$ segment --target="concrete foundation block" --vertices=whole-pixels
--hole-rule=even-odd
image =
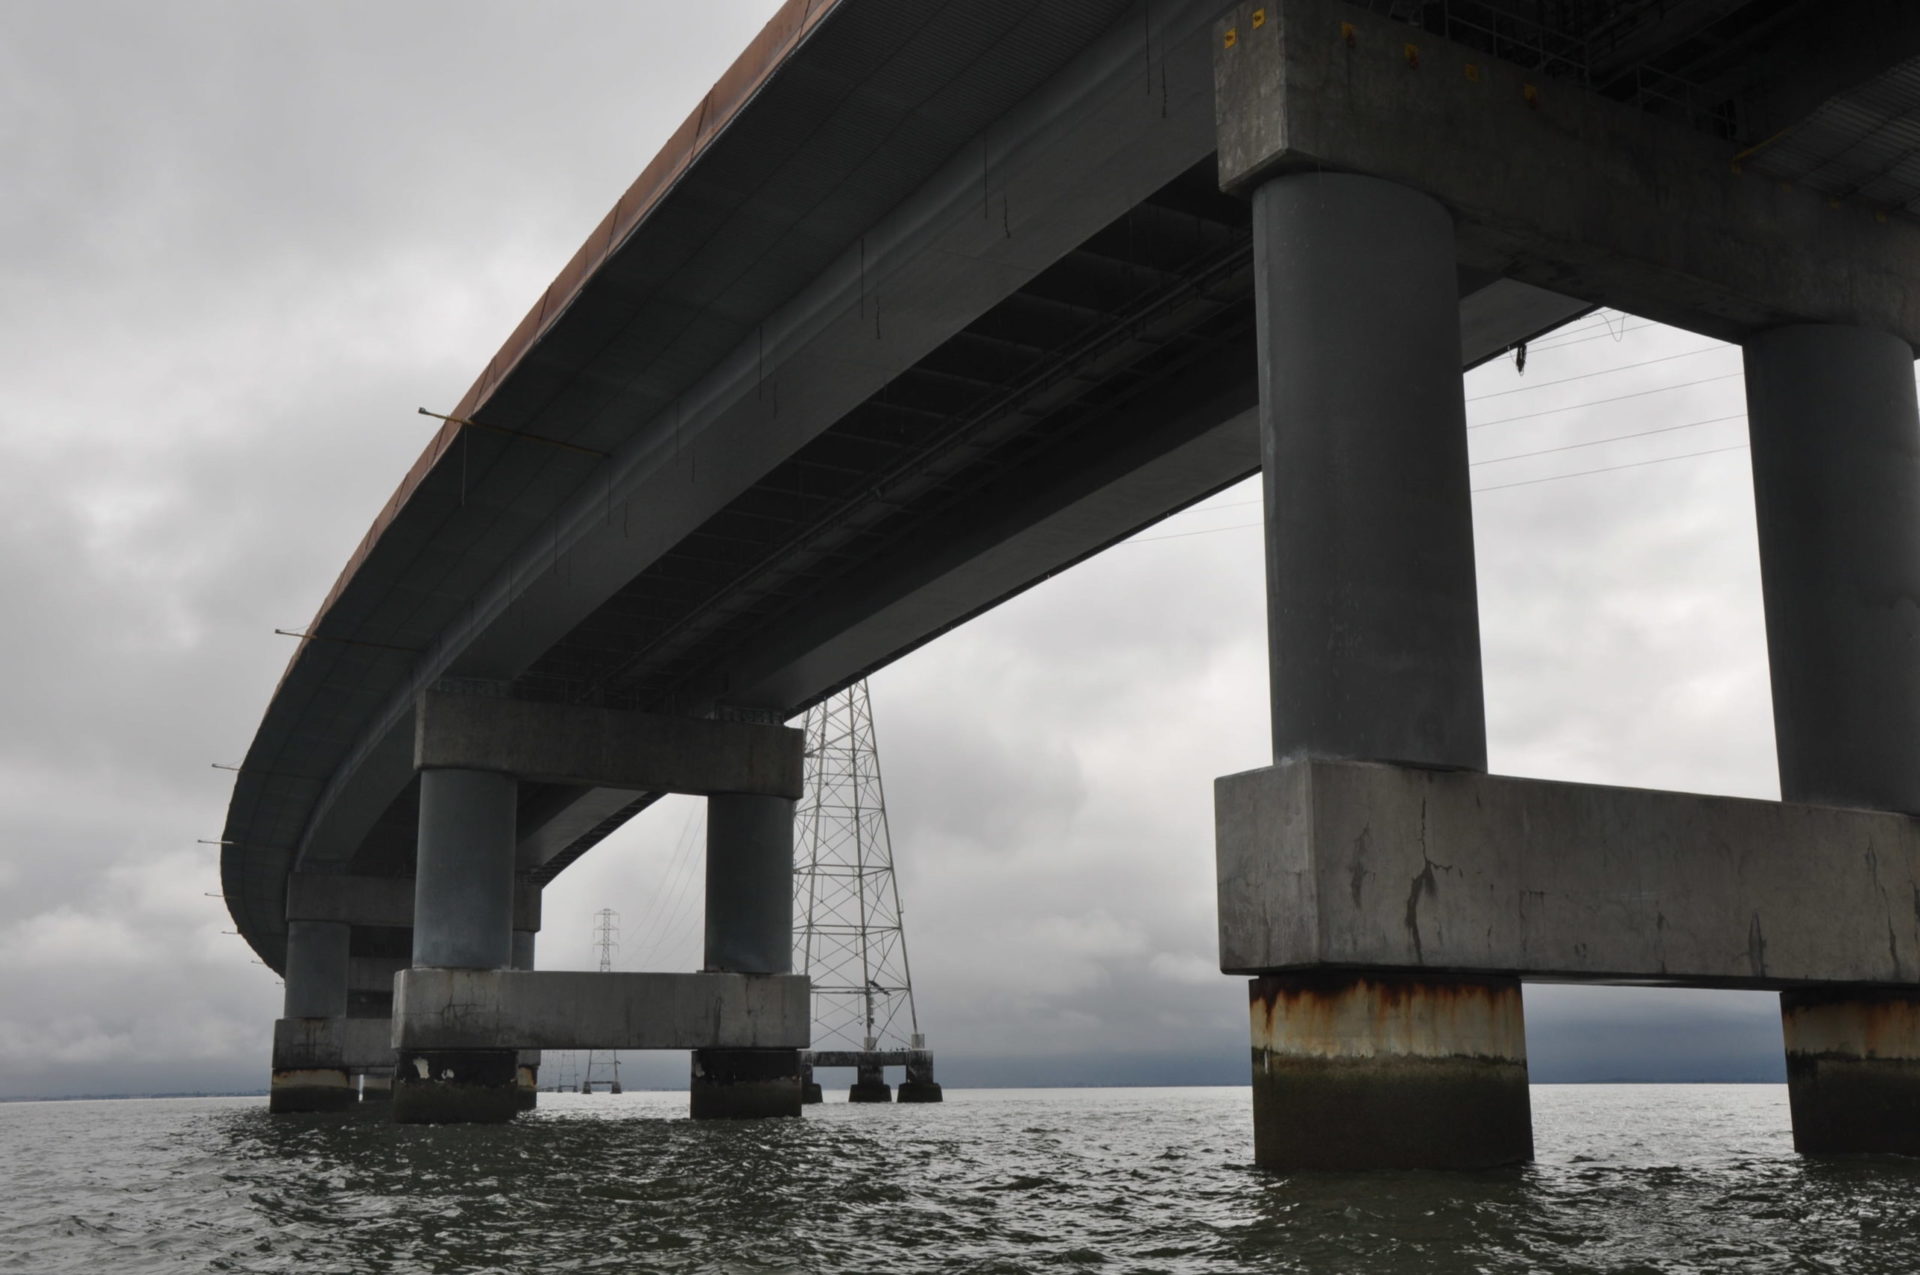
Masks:
[[[1782,993],[1782,1019],[1795,1150],[1812,1155],[1871,1154],[1920,1155],[1920,988],[1911,991],[1849,988],[1807,988]]]
[[[916,1081],[909,1077],[899,1085],[894,1099],[900,1103],[938,1103],[943,1101],[943,1089],[936,1081]]]
[[[693,1119],[732,1119],[800,1116],[803,1103],[802,1071],[798,1049],[697,1049],[691,1052],[690,1114]]]
[[[360,1079],[360,1101],[365,1102],[386,1102],[391,1100],[393,1087],[392,1072],[389,1070],[381,1073],[364,1073]]]
[[[1517,980],[1327,974],[1267,976],[1250,981],[1250,1007],[1256,1165],[1273,1170],[1471,1169],[1521,1162],[1533,1158],[1521,993]]]
[[[332,1018],[283,1018],[275,1021],[268,1109],[273,1112],[334,1111],[350,1108],[359,1100],[351,1069],[358,1063],[348,1044],[349,1029],[355,1020]]]
[[[506,1123],[522,1108],[516,1051],[509,1049],[427,1050],[401,1050],[397,1058],[392,1101],[393,1119],[399,1123]]]
[[[857,1070],[855,1083],[849,1088],[849,1103],[888,1103],[892,1101],[892,1091],[885,1079],[883,1067],[878,1065],[863,1065]]]
[[[275,1068],[271,1076],[269,1094],[269,1112],[277,1113],[344,1111],[350,1109],[360,1100],[346,1068]]]

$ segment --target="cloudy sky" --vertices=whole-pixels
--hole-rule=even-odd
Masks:
[[[415,406],[450,406],[572,251],[776,3],[272,4],[24,2],[0,9],[0,595],[9,599],[0,648],[0,858],[0,1096],[262,1087],[279,985],[229,930],[214,861],[230,778],[291,649],[272,629],[301,627],[427,435]],[[949,1082],[1244,1081],[1244,986],[1214,966],[1211,779],[1267,763],[1258,490],[1243,486],[1060,577],[891,667],[872,682],[921,1015]],[[1771,797],[1777,795],[1737,351],[1614,314],[1538,344],[1523,377],[1506,361],[1468,377],[1492,766],[1506,773]],[[1530,987],[1526,1007],[1536,1079],[1772,1077],[1780,1071],[1776,1005],[1768,996]],[[692,968],[698,963],[697,807],[669,800],[604,844],[548,891],[542,965],[589,966],[590,914],[606,905],[623,914],[623,967]],[[636,1079],[674,1083],[684,1059],[634,1060]]]

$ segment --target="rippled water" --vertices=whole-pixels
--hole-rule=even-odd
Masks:
[[[542,1111],[507,1128],[397,1128],[374,1114],[268,1118],[262,1100],[145,1100],[0,1105],[0,1271],[602,1272],[1034,1272],[1082,1267],[1125,1272],[1920,1271],[1920,1160],[1802,1161],[1790,1151],[1784,1089],[1771,1086],[1542,1086],[1533,1090],[1538,1162],[1497,1173],[1278,1177],[1252,1170],[1246,1089],[956,1091],[939,1107],[813,1107],[803,1121],[697,1125],[684,1118],[685,1094],[541,1095]]]

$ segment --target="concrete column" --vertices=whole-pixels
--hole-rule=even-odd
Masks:
[[[1303,1170],[1487,1167],[1532,1158],[1522,1002],[1518,979],[1439,978],[1420,975],[1327,973],[1313,976],[1267,976],[1251,980],[1250,1013],[1253,1050],[1255,1162],[1263,1167]]]
[[[750,974],[788,974],[792,968],[792,839],[795,802],[789,798],[727,794],[708,798],[708,818],[704,945],[706,970]],[[692,1058],[690,1108],[693,1118],[798,1116],[803,1102],[799,1050],[695,1049]]]
[[[1833,325],[1798,325],[1762,333],[1744,347],[1759,544],[1782,799],[1920,814],[1920,407],[1916,403],[1913,348],[1884,332]],[[1782,1010],[1795,1144],[1805,1154],[1884,1151],[1920,1155],[1920,988],[1868,989],[1835,985],[1782,993]]]
[[[518,1109],[522,1111],[536,1110],[538,1103],[538,1073],[541,1057],[540,1050],[522,1050],[518,1052],[516,1076]],[[537,932],[517,929],[512,932],[512,969],[530,971],[535,970],[535,948]]]
[[[848,1102],[853,1103],[888,1103],[892,1101],[892,1091],[885,1079],[884,1067],[876,1063],[857,1066],[855,1080],[849,1091]]]
[[[943,1089],[934,1078],[934,1063],[932,1053],[917,1045],[908,1052],[904,1079],[897,1091],[896,1098],[899,1103],[936,1103],[943,1101]],[[915,1041],[924,1039],[916,1034]]]
[[[334,1029],[348,1014],[348,966],[351,926],[336,922],[290,921],[288,926],[282,1023],[276,1029],[268,1107],[274,1112],[341,1110],[354,1104],[356,1097],[344,1058],[337,1056],[341,1033]]]
[[[815,1077],[813,1069],[810,1065],[802,1065],[802,1101],[804,1105],[820,1104],[825,1100],[822,1087]]]
[[[516,780],[511,775],[473,770],[431,769],[421,771],[413,962],[414,968],[506,969],[512,961],[512,914],[516,836]],[[393,1112],[398,1122],[504,1122],[518,1110],[518,1051],[512,1048],[402,1051],[396,1060]]]
[[[1253,211],[1274,754],[1277,763],[1304,758],[1365,760],[1440,769],[1485,770],[1486,752],[1453,225],[1444,207],[1423,194],[1375,178],[1304,172],[1274,178],[1253,192]],[[1274,1169],[1329,1167],[1337,1161],[1313,1134],[1330,1111],[1340,1113],[1339,1163],[1347,1167],[1451,1167],[1519,1161],[1532,1156],[1524,1039],[1500,1026],[1520,1021],[1518,984],[1502,989],[1500,1015],[1460,1016],[1454,1002],[1487,995],[1485,984],[1436,975],[1357,982],[1357,988],[1391,988],[1390,1004],[1406,1023],[1445,1023],[1402,1050],[1392,1022],[1357,1023],[1339,1051],[1323,1047],[1325,996],[1349,994],[1313,972],[1255,979],[1254,1000],[1269,1007],[1254,1023],[1256,1163]]]

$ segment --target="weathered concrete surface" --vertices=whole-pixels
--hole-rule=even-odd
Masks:
[[[922,1049],[909,1050],[905,1066],[905,1078],[896,1090],[896,1101],[903,1103],[935,1103],[943,1101],[943,1089],[935,1079],[932,1052]]]
[[[1445,209],[1424,194],[1375,178],[1338,174],[1289,174],[1262,184],[1254,194],[1253,217],[1274,758],[1343,757],[1484,770],[1486,749],[1465,412],[1459,363],[1460,325],[1453,228]]]
[[[517,1079],[517,1051],[507,1049],[419,1050],[400,1050],[396,1058],[391,1116],[397,1123],[506,1123],[523,1107]]]
[[[1280,1171],[1409,1168],[1480,1168],[1532,1159],[1532,1144],[1521,989],[1517,980],[1386,975],[1310,974],[1264,976],[1249,983],[1256,1165]]]
[[[299,1019],[283,1018],[275,1021],[273,1053],[276,1067],[342,1067],[357,1071],[390,1069],[393,1065],[392,1028],[387,1019],[335,1017]]]
[[[1783,1036],[1786,1048],[1789,1095],[1795,1148],[1805,1154],[1885,1153],[1920,1156],[1920,989],[1886,990],[1806,988],[1782,993]]]
[[[1729,144],[1336,0],[1261,0],[1236,5],[1217,27],[1215,61],[1221,185],[1245,191],[1276,172],[1329,170],[1373,174],[1428,192],[1455,213],[1464,264],[1729,340],[1789,323],[1847,323],[1883,330],[1920,345],[1920,227],[1862,206],[1835,206],[1825,196],[1739,171]]]
[[[387,1102],[391,1100],[393,1085],[393,1071],[391,1067],[378,1072],[370,1071],[360,1075],[360,1101],[365,1102]]]
[[[416,716],[415,767],[490,770],[537,782],[691,794],[738,793],[797,799],[802,794],[804,733],[780,726],[540,703],[492,696],[429,691],[421,695]]]
[[[414,925],[415,881],[413,877],[381,877],[296,873],[288,879],[287,920],[333,922],[372,927],[410,928]],[[538,932],[541,924],[541,888],[535,883],[520,880],[514,887],[513,930]]]
[[[1920,977],[1920,823],[1907,815],[1354,763],[1298,762],[1221,778],[1215,783],[1222,970],[1251,973],[1332,966],[1515,974],[1527,978],[1779,989],[1816,982],[1902,984]]]
[[[887,1103],[892,1101],[892,1089],[886,1081],[883,1068],[876,1063],[868,1062],[858,1066],[854,1083],[850,1086],[848,1100],[852,1103]]]
[[[1782,795],[1790,800],[1920,813],[1920,406],[1916,402],[1913,348],[1885,333],[1829,325],[1789,327],[1760,334],[1745,344],[1744,365],[1774,717]]]
[[[338,1111],[349,1109],[359,1100],[348,1072],[341,1068],[276,1068],[271,1073],[269,1093],[269,1111],[276,1114],[298,1112]]]
[[[394,1049],[452,1050],[510,1046],[519,1049],[800,1049],[810,1042],[810,982],[804,975],[757,976],[721,973],[626,973],[412,969],[398,976],[391,1044]]]
[[[379,1056],[369,1061],[364,1055],[362,1033],[352,1026],[361,1021],[331,1016],[327,1018],[281,1018],[274,1023],[269,1101],[269,1111],[278,1112],[345,1110],[359,1100],[352,1073],[356,1067],[391,1062],[391,1048],[383,1048]]]
[[[798,1049],[749,1049],[709,1048],[692,1051],[690,1085],[690,1116],[695,1119],[747,1119],[800,1116],[803,1103],[803,1081]]]

